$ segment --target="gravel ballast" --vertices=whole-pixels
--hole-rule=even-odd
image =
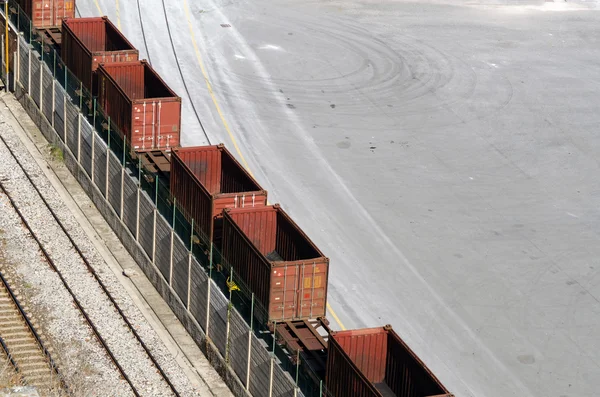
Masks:
[[[43,261],[35,242],[30,238],[6,199],[1,197],[2,213],[0,217],[0,227],[6,231],[5,235],[14,247],[8,250],[12,269],[28,288],[24,292],[29,299],[33,310],[42,315],[44,331],[52,341],[63,366],[66,380],[71,383],[81,385],[82,390],[93,391],[95,395],[132,395],[129,386],[123,381],[92,334],[58,278]],[[2,142],[0,142],[0,155],[4,160],[0,165],[0,179],[38,237],[133,383],[142,395],[165,396],[173,394],[148,357],[74,249]],[[6,116],[0,113],[0,132],[85,256],[167,375],[181,395],[189,396],[200,395],[182,372],[171,354],[140,312],[88,238],[83,230],[51,184],[41,171],[6,120]]]

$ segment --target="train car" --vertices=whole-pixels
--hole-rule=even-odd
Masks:
[[[167,151],[180,146],[181,112],[181,99],[167,85],[146,60],[141,61],[125,62],[104,64],[100,63],[97,70],[98,78],[98,100],[100,105],[111,120],[111,124],[116,126],[121,136],[126,138],[130,143],[132,151],[163,150]]]
[[[34,28],[39,29],[60,29],[62,20],[65,18],[75,18],[75,0],[17,0],[17,2],[21,8],[30,19]]]
[[[222,212],[224,208],[255,208],[267,206],[267,191],[263,189],[224,146],[224,144],[213,146],[206,146],[179,148],[173,149],[171,153],[171,169],[170,186],[172,195],[183,210],[188,220],[193,221],[195,231],[204,236],[206,241],[214,242],[219,245],[221,236]]]
[[[327,366],[325,383],[329,393],[334,396],[377,397],[453,397],[449,392],[426,366],[393,330],[392,326],[388,325],[384,327],[332,332],[329,333]]]
[[[261,208],[227,209],[223,212],[222,256],[233,269],[233,277],[239,277],[255,295],[255,297],[268,311],[265,323],[271,324],[286,321],[318,318],[325,315],[326,307],[329,260],[285,212],[278,204]]]
[[[108,63],[137,61],[139,57],[138,51],[106,16],[102,17],[80,18],[66,18],[62,22],[61,57],[67,67],[83,84],[93,95],[97,95],[97,77],[96,73],[99,63],[109,64]]]

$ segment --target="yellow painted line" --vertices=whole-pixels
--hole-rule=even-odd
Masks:
[[[346,328],[340,320],[331,306],[327,301],[327,303],[326,305],[329,312],[334,319],[338,324],[342,330],[346,330]]]
[[[243,155],[235,138],[231,131],[229,126],[223,114],[220,106],[215,96],[203,63],[201,54],[196,41],[191,20],[191,16],[188,7],[187,0],[184,0],[184,11],[185,11],[193,47],[205,81],[207,88],[215,107],[226,130],[231,140],[236,151],[240,157],[244,166],[253,177],[253,175],[244,156]]]
[[[116,8],[117,21],[118,29],[121,30],[120,12],[119,1],[120,0],[115,0]]]
[[[103,15],[103,13],[100,7],[98,0],[94,0],[94,2],[97,8],[100,15]]]
[[[251,171],[247,162],[244,157],[234,136],[230,129],[229,125],[226,120],[215,96],[207,74],[204,65],[201,54],[196,41],[187,0],[184,0],[184,10],[188,24],[190,36],[195,53],[210,96],[224,126],[233,144],[236,151],[240,157],[244,166],[250,175],[254,176]],[[330,314],[340,327],[343,330],[347,330],[346,329],[335,312],[328,302],[327,304],[327,308]]]

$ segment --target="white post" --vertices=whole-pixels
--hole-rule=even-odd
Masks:
[[[105,197],[108,202],[109,200],[108,192],[109,188],[109,179],[110,181],[109,175],[110,169],[109,165],[110,159],[110,133],[109,131],[108,140],[108,145],[106,151],[106,163],[105,184]]]
[[[2,41],[1,46],[2,56],[1,54],[2,62],[2,73],[3,75],[6,70],[5,66],[8,61],[8,60],[3,58],[5,58],[5,38],[4,40],[5,35],[3,33],[2,36]],[[5,87],[7,88],[8,86],[8,74],[5,79],[6,83]],[[6,16],[5,18],[5,24],[6,22]]]
[[[68,149],[67,140],[67,118],[66,120],[67,112],[67,98],[66,100],[67,95],[67,91],[65,89],[65,93],[63,96],[63,140],[65,145]]]
[[[39,86],[40,91],[39,94],[39,108],[42,114],[43,115],[44,115],[43,110],[43,61],[40,61],[39,66],[39,73],[40,77]],[[43,52],[43,47],[42,50]]]
[[[20,39],[21,35],[19,31],[17,31],[17,37],[16,41],[17,43],[16,60],[16,64],[15,68],[16,78],[15,82],[19,82],[20,84]],[[15,85],[15,92],[16,90],[16,83]]]
[[[191,270],[193,250],[194,232],[193,233],[194,227],[194,219],[192,218],[191,222],[190,233],[190,237],[188,257],[188,277],[187,300],[187,310],[190,311],[191,291]],[[175,227],[176,206],[174,203],[173,229]],[[210,283],[208,287],[209,288],[207,293],[208,295],[207,301],[211,300],[210,299]],[[207,322],[207,326],[206,330],[208,330],[208,319]],[[207,337],[208,335],[207,331],[206,333]]]
[[[173,269],[173,265],[174,265],[173,261],[174,249],[174,231],[171,227],[170,236],[170,263],[169,280],[169,284],[172,288]]]
[[[51,124],[54,129],[55,125],[55,87],[56,81],[53,77],[52,82],[52,107],[51,120]]]
[[[28,91],[28,95],[31,96],[31,60],[32,56],[31,51],[31,47],[29,47],[28,50]]]
[[[124,207],[124,188],[125,172],[125,168],[126,167],[122,166],[121,177],[121,186],[120,205],[120,220],[123,221],[124,215],[123,217]]]
[[[95,139],[96,135],[95,131],[92,130],[92,135],[91,133],[92,138],[91,151],[91,180],[93,185],[95,185],[95,175],[94,177],[95,171],[94,173],[95,167]]]
[[[154,207],[153,212],[153,230],[152,251],[152,263],[155,264],[156,262],[155,258],[156,250],[156,236],[157,216],[157,211],[156,207]]]
[[[252,293],[251,307],[250,326],[248,332],[248,346],[247,365],[247,369],[246,382],[245,386],[246,390],[249,390],[250,379],[251,357],[251,344],[253,327],[254,297],[254,293]]]
[[[206,319],[205,334],[208,339],[209,335],[209,326],[210,310],[210,306],[211,286],[211,279],[210,276],[207,280],[208,285],[207,288],[207,294],[206,315]]]
[[[191,294],[191,288],[192,260],[192,254],[191,251],[188,255],[188,278],[187,299],[187,308],[188,312],[190,310]]]
[[[247,365],[247,370],[245,388],[247,390],[249,390],[250,379],[251,365],[251,347],[252,333],[252,329],[249,329],[248,334],[248,344]]]
[[[79,111],[78,114],[78,127],[77,146],[77,157],[76,157],[79,164],[81,164],[81,123],[82,115]],[[68,148],[67,142],[65,142],[65,144]]]
[[[226,335],[225,357],[225,361],[228,365],[229,363],[229,347],[230,343],[229,339],[230,333],[230,316],[232,305],[231,301],[232,297],[232,291],[233,290],[229,289],[229,301],[227,307],[227,313],[226,330],[225,337]],[[233,265],[231,268],[231,280],[233,283]]]
[[[17,86],[19,72],[18,71],[18,53],[16,52],[14,52],[14,56],[13,60],[15,73],[13,73],[13,91],[16,92],[16,84]]]
[[[137,202],[136,221],[136,227],[135,236],[136,242],[139,242],[139,238],[140,220],[140,186],[138,182],[137,191]]]
[[[270,375],[269,392],[268,396],[271,397],[272,397],[273,393],[273,381],[274,363],[274,356],[271,356],[270,365]]]
[[[110,159],[110,147],[107,147],[106,154],[106,171],[105,176],[106,174],[105,181],[105,197],[108,202],[109,198],[108,193],[109,187],[109,179],[110,181],[109,175],[110,169],[109,165]]]

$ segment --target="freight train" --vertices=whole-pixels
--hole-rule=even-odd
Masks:
[[[43,38],[60,50],[62,60],[109,117],[110,122],[150,177],[160,177],[169,179],[170,198],[191,224],[195,234],[208,243],[208,247],[217,246],[221,253],[216,264],[218,269],[228,274],[233,272],[266,310],[258,319],[274,333],[292,361],[301,357],[309,365],[317,383],[323,380],[330,396],[386,397],[391,396],[402,397],[451,396],[447,389],[389,326],[358,330],[332,331],[325,317],[329,268],[329,260],[280,206],[268,204],[267,193],[250,174],[223,145],[194,147],[181,147],[181,100],[147,62],[139,59],[139,52],[107,18],[75,18],[75,0],[17,0]]]

